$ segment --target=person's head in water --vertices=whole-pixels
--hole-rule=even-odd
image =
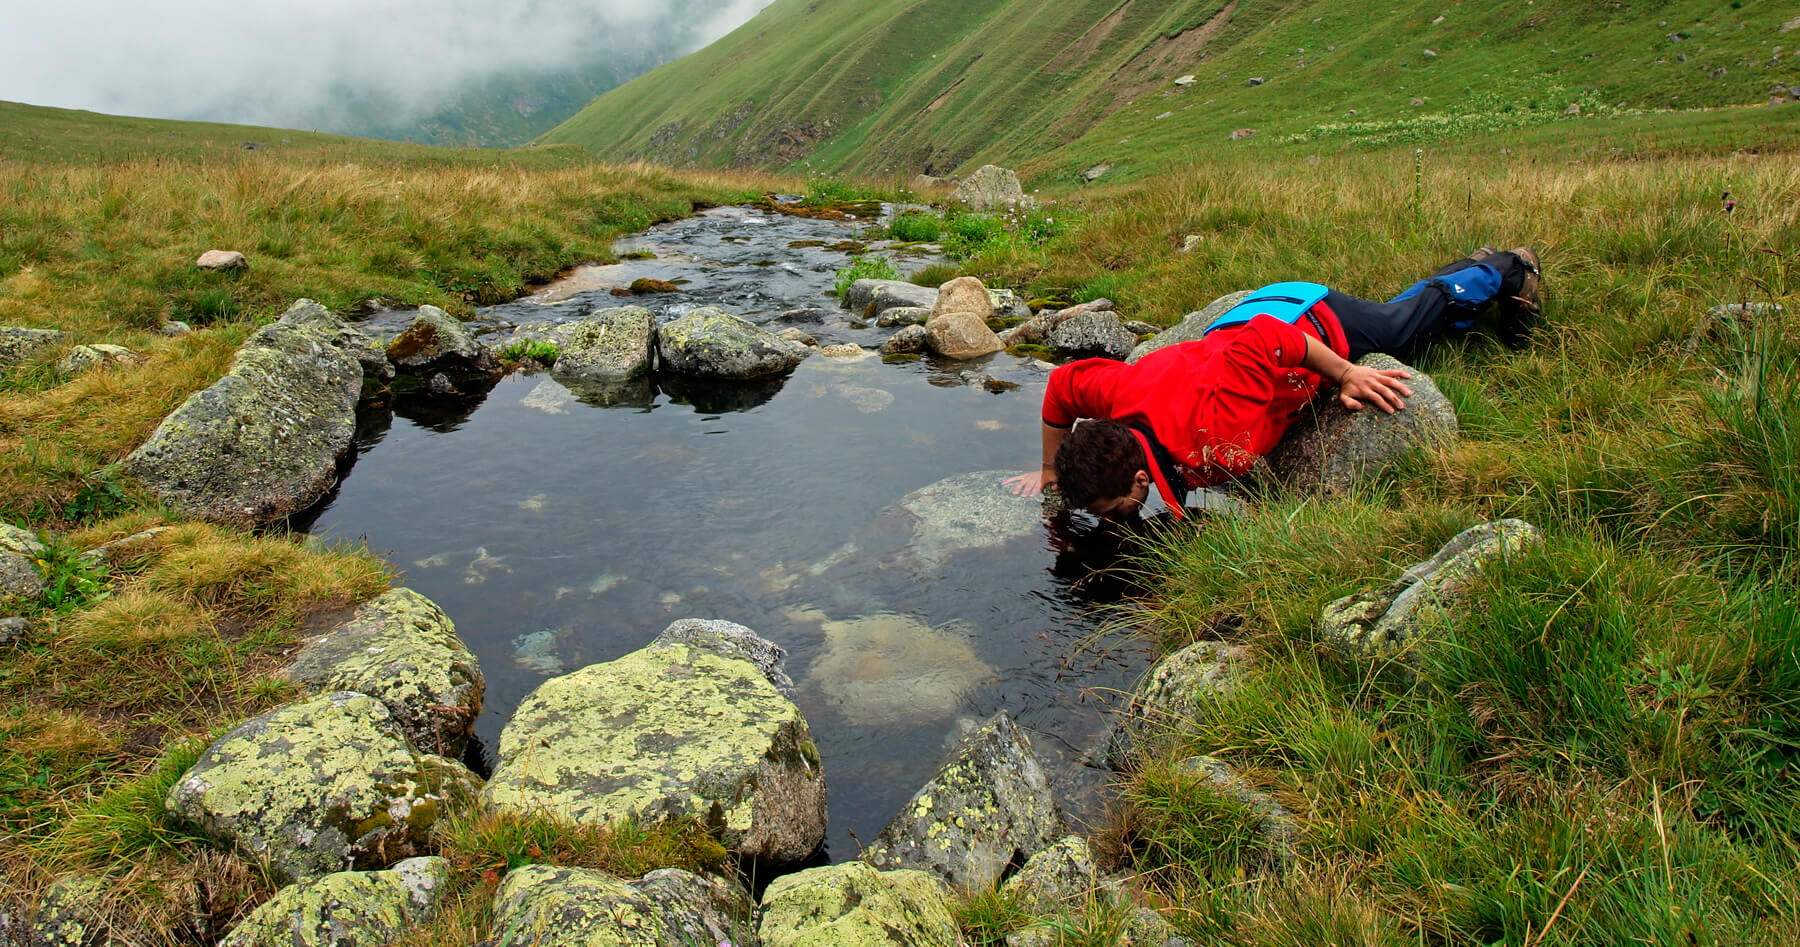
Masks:
[[[1111,517],[1127,515],[1142,509],[1152,485],[1148,467],[1149,462],[1141,445],[1125,425],[1110,420],[1088,420],[1077,424],[1063,440],[1054,457],[1057,485],[1069,506],[1083,508],[1098,515]]]

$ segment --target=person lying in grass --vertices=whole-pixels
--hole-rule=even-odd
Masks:
[[[1200,339],[1158,349],[1132,364],[1099,357],[1061,365],[1051,374],[1042,409],[1041,470],[1004,480],[1019,496],[1056,488],[1067,505],[1112,518],[1140,511],[1153,485],[1177,517],[1190,490],[1245,476],[1257,459],[1271,450],[1326,379],[1336,385],[1339,402],[1352,412],[1372,405],[1389,414],[1404,409],[1410,372],[1354,364],[1374,351],[1405,358],[1444,334],[1473,328],[1478,310],[1497,303],[1500,335],[1510,346],[1520,344],[1538,312],[1539,271],[1536,255],[1527,247],[1501,252],[1485,247],[1430,274],[1385,304],[1357,298],[1314,283],[1292,282],[1264,286],[1211,323]]]

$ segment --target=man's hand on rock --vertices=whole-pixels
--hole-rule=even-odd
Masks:
[[[1053,473],[1041,470],[1008,478],[1002,481],[1002,485],[1010,488],[1014,495],[1025,497],[1035,497],[1047,487],[1054,485],[1056,481]]]
[[[1368,366],[1352,364],[1339,380],[1340,388],[1337,396],[1345,409],[1358,412],[1366,405],[1374,405],[1386,413],[1391,414],[1405,407],[1404,399],[1414,393],[1403,381],[1412,377],[1411,373],[1403,369],[1378,369]]]

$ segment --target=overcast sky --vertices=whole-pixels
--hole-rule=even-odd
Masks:
[[[665,42],[676,27],[688,30],[685,53],[725,34],[754,15],[771,0],[681,0],[681,5],[713,12],[675,17],[673,0],[241,0],[0,0],[0,99],[137,116],[280,124],[282,117],[315,113],[345,88],[379,90],[426,111],[472,80],[524,67],[552,70],[582,62],[608,43]]]

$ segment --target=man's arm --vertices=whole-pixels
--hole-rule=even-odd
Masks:
[[[1338,399],[1347,410],[1356,411],[1370,403],[1391,414],[1404,408],[1404,398],[1412,396],[1412,390],[1401,381],[1412,378],[1411,373],[1401,369],[1379,369],[1352,363],[1339,356],[1326,345],[1307,335],[1302,364],[1305,368],[1339,385]]]
[[[1022,496],[1035,496],[1043,489],[1055,484],[1054,456],[1059,446],[1068,433],[1067,429],[1041,422],[1041,466],[1038,472],[1024,474],[1004,480],[1003,484],[1013,487],[1013,493]]]

